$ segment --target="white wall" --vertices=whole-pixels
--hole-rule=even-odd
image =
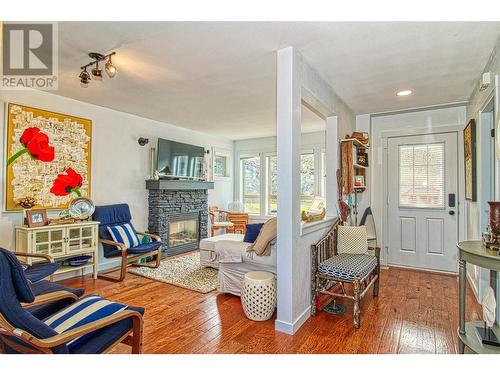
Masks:
[[[145,180],[150,173],[150,148],[155,146],[158,137],[197,145],[210,149],[214,146],[233,151],[233,141],[203,133],[193,131],[172,125],[101,107],[40,91],[0,91],[0,124],[2,135],[0,147],[3,151],[0,157],[1,166],[5,164],[5,103],[11,102],[85,118],[92,120],[92,175],[91,197],[97,205],[124,202],[129,204],[132,212],[134,224],[138,229],[147,229],[148,219],[148,204]],[[215,189],[209,191],[209,204],[226,207],[233,197],[233,178],[215,182]],[[21,214],[1,212],[0,217],[0,245],[12,248],[13,225],[21,223]],[[136,142],[139,137],[149,138],[149,144],[142,147]],[[5,176],[3,174],[0,186],[0,194],[4,197]],[[102,259],[102,267],[106,266],[106,260]],[[2,211],[4,206],[2,201]]]
[[[247,153],[276,153],[277,143],[277,137],[264,137],[262,138],[256,138],[234,141],[234,150],[235,156]],[[314,147],[320,146],[325,147],[325,131],[316,131],[318,132],[305,133],[301,134],[301,148],[305,150]]]
[[[310,315],[311,291],[310,246],[324,234],[326,227],[318,226],[316,230],[312,229],[307,234],[303,234],[300,217],[300,172],[300,151],[301,107],[303,101],[327,118],[327,160],[337,160],[338,139],[329,139],[352,131],[355,127],[355,119],[353,113],[342,101],[316,71],[307,64],[299,53],[291,46],[278,51],[277,62],[277,137],[278,175],[278,247],[277,262],[278,284],[278,305],[276,329],[293,335]],[[336,165],[327,164],[327,187],[335,186],[334,182]],[[335,126],[334,130],[329,129],[328,126]],[[332,189],[328,194],[335,193]]]
[[[477,168],[479,173],[481,170],[481,149],[490,145],[482,145],[480,134],[482,126],[486,126],[489,124],[482,124],[480,114],[484,106],[489,102],[492,97],[495,102],[495,114],[498,114],[498,79],[494,82],[484,91],[479,91],[479,81],[480,77],[478,77],[478,83],[476,88],[472,94],[467,107],[467,120],[476,119],[476,131],[478,163]],[[472,214],[468,225],[468,239],[480,239],[480,233],[486,228],[480,228],[479,215],[480,217],[480,210],[487,210],[486,199],[482,199],[478,196],[478,202],[469,202],[469,208]],[[491,72],[493,77],[500,75],[500,38],[490,59],[483,72]],[[478,181],[485,182],[486,178],[482,179],[478,175]],[[498,191],[498,172],[497,175],[497,180],[495,185]],[[497,191],[496,199],[500,199]],[[480,192],[480,187],[477,192]]]
[[[440,129],[464,129],[466,118],[466,106],[449,107],[414,111],[383,115],[367,115],[357,116],[359,131],[370,131],[369,170],[368,188],[362,198],[362,207],[371,206],[374,216],[378,239],[378,244],[381,248],[381,257],[384,265],[387,261],[387,228],[384,216],[385,205],[384,192],[386,181],[385,177],[384,164],[387,151],[383,141],[384,132],[400,132],[403,136],[406,132],[420,129],[419,133],[430,131],[436,131]],[[462,163],[459,167],[459,173],[463,173],[463,156]],[[458,145],[458,150],[463,155],[463,146]],[[462,211],[462,215],[466,214]]]
[[[494,176],[487,172],[488,167],[484,168],[488,161],[483,159],[487,154],[484,149],[489,148],[490,140],[486,137],[481,137],[481,133],[487,133],[489,129],[484,129],[484,127],[489,127],[489,121],[482,121],[487,119],[481,113],[486,105],[493,99],[496,123],[500,117],[499,112],[500,101],[499,88],[500,62],[500,39],[499,39],[482,73],[490,72],[495,79],[485,91],[479,91],[479,81],[482,75],[477,78],[477,86],[471,95],[467,109],[467,120],[476,119],[477,158],[478,186],[478,202],[468,202],[468,209],[469,215],[467,223],[467,239],[480,239],[481,233],[486,229],[485,225],[488,219],[486,212],[488,209],[487,201],[493,199],[497,201],[500,200],[500,164],[497,158],[493,155],[493,162]],[[489,271],[476,266],[469,266],[468,265],[468,272],[469,279],[478,299],[481,300],[483,292],[490,282],[490,278]],[[493,178],[492,197],[486,196],[489,189],[484,189],[484,185],[490,183],[490,178]],[[497,295],[497,324],[500,318],[500,295]],[[500,137],[497,130],[496,137]]]

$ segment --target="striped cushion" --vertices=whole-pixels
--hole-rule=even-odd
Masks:
[[[108,226],[107,228],[111,236],[115,242],[123,243],[128,249],[139,245],[141,241],[136,232],[132,224],[130,222],[115,226]]]
[[[58,333],[62,333],[72,329],[108,316],[110,316],[126,309],[128,306],[123,304],[109,301],[97,295],[93,294],[79,300],[43,321]],[[69,349],[79,344],[91,336],[95,332],[92,332],[71,341],[67,344]]]

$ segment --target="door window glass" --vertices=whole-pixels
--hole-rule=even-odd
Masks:
[[[445,170],[444,143],[436,143],[432,144],[399,145],[399,206],[403,207],[426,208],[444,208],[445,201],[444,197],[445,193],[445,186],[444,182],[445,174]]]

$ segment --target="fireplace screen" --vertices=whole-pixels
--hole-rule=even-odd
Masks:
[[[185,220],[173,222],[169,223],[169,232],[168,243],[169,247],[171,247],[193,243],[198,241],[198,220],[194,219],[192,220]]]

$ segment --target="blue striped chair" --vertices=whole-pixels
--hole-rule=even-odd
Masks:
[[[156,268],[160,265],[162,244],[160,236],[148,233],[135,232],[131,223],[132,218],[128,204],[113,204],[115,205],[96,206],[92,219],[99,222],[99,240],[103,247],[103,255],[107,258],[121,258],[120,274],[117,278],[106,274],[118,270],[116,269],[109,270],[105,273],[99,274],[99,277],[114,281],[121,281],[125,278],[127,266],[131,264],[149,267]],[[153,242],[144,243],[140,243],[135,246],[129,246],[132,241],[135,234],[151,238]],[[145,263],[137,264],[138,261],[151,256],[155,257],[155,263],[151,265]],[[114,239],[108,228],[113,228],[122,226],[124,230],[117,231]],[[128,232],[126,228],[133,228],[133,233]]]
[[[45,279],[47,278],[52,279],[52,275],[60,267],[60,263],[55,263],[53,258],[49,255],[18,252],[12,252],[17,257],[27,257],[40,258],[45,260],[45,262],[38,262],[31,265],[22,264],[26,278],[31,283],[31,287],[35,296],[36,302],[22,305],[31,313],[41,319],[48,316],[55,311],[63,307],[70,302],[81,297],[84,293],[84,289],[80,288],[70,288],[65,286]],[[70,293],[67,298],[52,302],[44,303],[45,300],[50,300],[55,295],[63,295]]]
[[[18,257],[23,257],[40,258],[45,260],[45,261],[33,263],[32,265],[25,265],[24,268],[25,273],[28,280],[33,283],[42,280],[46,278],[52,278],[52,275],[59,269],[60,265],[59,263],[55,263],[53,258],[51,256],[43,254],[38,254],[19,252],[13,253]]]
[[[25,309],[37,318],[42,320],[53,314],[83,296],[84,292],[85,292],[83,288],[72,288],[53,282],[45,280],[41,280],[30,285],[35,296],[35,302],[30,304],[21,304]],[[59,299],[53,302],[54,295],[62,297]],[[63,297],[67,294],[67,298]],[[45,303],[44,301],[50,301]]]
[[[139,307],[127,307],[122,311],[106,316],[102,316],[96,320],[59,333],[41,319],[23,308],[22,304],[34,304],[36,301],[32,286],[27,279],[21,265],[17,259],[11,252],[0,248],[0,352],[33,354],[37,353],[56,354],[97,354],[107,352],[117,344],[121,342],[132,346],[132,353],[142,353],[143,319],[144,309]],[[61,291],[52,294],[52,298],[48,297],[50,293],[44,295],[44,303],[57,301],[67,297],[72,293]],[[80,302],[76,300],[77,296],[72,295],[76,302],[64,308],[67,309]],[[85,336],[72,346],[68,343]]]

